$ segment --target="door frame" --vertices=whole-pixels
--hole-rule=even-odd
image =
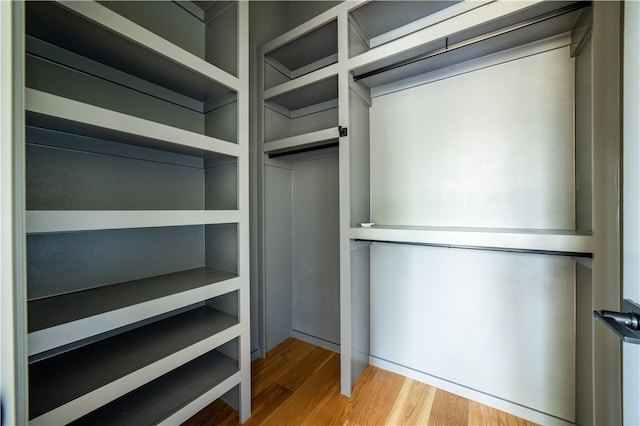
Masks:
[[[623,217],[622,224],[623,256],[622,260],[623,276],[623,297],[640,303],[640,123],[638,119],[640,112],[640,2],[624,2],[623,63],[623,185]],[[640,424],[640,365],[640,345],[623,343],[622,365],[623,425],[636,425]]]

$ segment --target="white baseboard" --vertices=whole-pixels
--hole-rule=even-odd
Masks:
[[[497,397],[470,388],[400,365],[378,358],[370,356],[369,361],[370,364],[379,368],[393,372],[465,398],[494,408],[539,424],[548,425],[562,425],[564,426],[573,425],[574,423]]]

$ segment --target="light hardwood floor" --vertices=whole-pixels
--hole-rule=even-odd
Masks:
[[[252,366],[252,416],[244,425],[479,425],[496,425],[531,426],[533,423],[402,376],[371,366],[367,367],[355,386],[351,398],[342,396],[339,389],[340,359],[338,354],[298,340],[290,338],[269,352],[266,358],[256,360]],[[222,401],[216,401],[186,422],[185,426],[238,425],[238,414]]]

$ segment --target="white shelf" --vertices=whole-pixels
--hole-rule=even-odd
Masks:
[[[335,19],[297,38],[290,41],[286,44],[265,54],[265,62],[291,80],[337,62],[338,58],[337,51],[337,22]]]
[[[237,318],[208,307],[202,307],[154,323],[30,365],[29,373],[30,387],[30,424],[66,424],[135,389],[142,385],[171,371],[178,365],[184,364],[239,336],[240,330]]]
[[[230,142],[196,133],[84,103],[32,89],[25,88],[25,106],[27,113],[27,124],[61,131],[144,146],[158,145],[162,148],[180,153],[186,153],[202,156],[206,153],[215,153],[237,157],[239,153],[239,145]]]
[[[417,53],[427,53],[423,51],[415,51],[422,46],[433,47],[433,42],[443,41],[448,37],[485,25],[489,25],[494,21],[507,17],[514,17],[517,13],[530,9],[541,1],[533,1],[531,2],[492,2],[446,19],[436,25],[432,25],[398,39],[389,42],[349,59],[348,67],[359,73],[378,66],[414,56]],[[446,9],[441,12],[446,13]]]
[[[593,254],[593,238],[591,233],[572,231],[475,228],[421,227],[399,226],[375,226],[370,228],[354,227],[350,228],[349,239],[401,243],[437,245],[531,251],[537,251],[580,254]]]
[[[337,140],[339,136],[339,131],[337,127],[334,127],[326,129],[281,139],[264,143],[264,153],[273,153],[284,152],[292,150],[308,148],[325,144],[327,142],[333,140]]]
[[[439,23],[490,2],[490,0],[472,1],[424,2],[416,2],[412,1],[399,3],[370,1],[362,5],[358,5],[350,10],[351,25],[370,49]]]
[[[238,223],[239,219],[239,214],[237,210],[132,210],[66,211],[62,210],[50,211],[31,210],[26,212],[26,229],[28,234],[41,233],[98,230],[136,228],[184,226],[207,224]]]
[[[513,48],[538,43],[543,40],[564,35],[565,45],[571,44],[570,32],[582,6],[580,5],[555,12],[551,15],[545,14],[546,10],[535,9],[526,11],[527,15],[532,15],[534,11],[540,15],[516,18],[520,15],[510,16],[496,23],[491,23],[485,31],[473,28],[443,39],[437,39],[421,47],[410,50],[412,58],[393,58],[373,63],[355,70],[355,80],[364,82],[369,88],[374,88],[409,78],[423,76],[431,72],[453,66],[457,69],[480,58],[486,58],[494,54],[504,55]],[[368,74],[372,69],[382,70],[385,72]]]
[[[298,78],[276,86],[264,91],[264,100],[275,102],[291,111],[337,98],[337,83],[338,65],[335,64],[310,73]]]
[[[98,424],[120,426],[129,425],[134,426],[152,424],[176,425],[185,422],[195,413],[206,407],[212,401],[219,398],[241,382],[241,376],[238,372],[237,362],[216,351],[212,351],[118,399],[74,422],[74,426],[86,425],[91,426]],[[175,407],[182,407],[175,412]]]
[[[230,90],[237,91],[240,85],[238,78],[109,9],[93,1],[61,1],[56,4],[27,8],[27,18],[36,26],[37,36],[44,34],[62,47],[137,76],[193,98],[203,101],[218,97]],[[158,73],[157,69],[162,69],[163,73]]]
[[[206,268],[198,268],[190,270],[100,287],[28,301],[28,323],[29,327],[28,342],[29,356],[37,354],[103,333],[177,309],[240,289],[240,279],[234,273]]]
[[[29,365],[29,418],[31,424],[67,424],[107,406],[91,424],[104,423],[116,403],[135,401],[127,411],[143,417],[126,416],[136,424],[154,424],[167,419],[186,419],[233,388],[238,388],[236,404],[242,422],[250,415],[250,348],[247,211],[248,183],[248,3],[240,2],[146,4],[133,2],[55,1],[24,4],[25,24],[16,37],[26,39],[24,106],[27,131],[27,188],[15,187],[31,203],[25,217],[30,275],[27,286],[33,298],[25,303]],[[93,257],[82,256],[90,252],[80,240],[86,237],[96,246]],[[51,244],[40,251],[39,242],[51,239]],[[68,284],[75,279],[77,285],[55,287],[57,282]],[[112,277],[96,271],[101,268],[115,273]],[[114,234],[117,247],[108,250]],[[163,251],[164,257],[154,258],[155,250]],[[145,241],[147,232],[156,239]],[[97,275],[95,281],[82,274]]]
[[[314,17],[294,28],[264,44],[261,48],[262,52],[268,56],[270,52],[272,52],[299,39],[304,40],[307,35],[324,26],[337,17],[337,9],[343,7],[343,5],[338,6],[330,9]],[[302,48],[306,48],[305,43],[301,43],[296,46]],[[314,55],[318,57],[323,55]],[[317,47],[319,49],[323,49],[321,47]],[[315,49],[315,46],[310,49]],[[325,31],[321,29],[320,32]]]

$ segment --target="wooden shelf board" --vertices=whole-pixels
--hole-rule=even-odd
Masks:
[[[375,226],[370,228],[356,227],[350,228],[349,235],[351,239],[386,242],[485,248],[584,254],[588,255],[593,253],[593,236],[587,232],[556,230],[504,229],[484,228],[428,227],[394,226]]]
[[[172,370],[180,363],[191,360],[205,353],[239,335],[237,318],[208,307],[201,307],[106,339],[56,356],[33,363],[29,366],[29,398],[30,418],[37,423],[62,424],[87,413],[100,406],[106,401],[110,401],[131,391],[140,385]]]
[[[61,232],[117,229],[180,226],[185,226],[207,224],[236,223],[240,220],[238,210],[155,210],[151,211],[143,210],[111,210],[79,211],[57,210],[53,211],[47,210],[32,210],[26,212],[26,230],[28,234],[40,233]]]
[[[237,274],[203,267],[159,276],[110,285],[81,291],[28,301],[28,348],[30,356],[36,354],[146,319],[236,290],[239,286]]]
[[[182,421],[172,421],[173,417],[183,411],[188,411],[192,414],[198,410],[189,410],[189,406],[197,404],[203,407],[215,400],[240,383],[237,362],[216,351],[212,351],[116,400],[85,416],[72,423],[75,426],[100,424],[105,425],[124,426],[128,425],[135,426],[146,424],[157,424],[164,421],[170,424],[178,424]],[[180,416],[187,420],[190,414]]]
[[[237,157],[239,153],[239,146],[234,143],[114,111],[32,89],[25,88],[25,104],[28,125],[103,139],[139,146],[156,148],[182,154],[195,155],[201,157],[212,154],[222,154]]]
[[[28,4],[26,10],[28,24],[27,33],[39,38],[50,40],[55,44],[86,57],[185,95],[202,102],[221,96],[231,90],[237,91],[239,84],[239,79],[213,65],[101,5],[96,2],[61,1],[57,4],[49,4],[38,2]]]

